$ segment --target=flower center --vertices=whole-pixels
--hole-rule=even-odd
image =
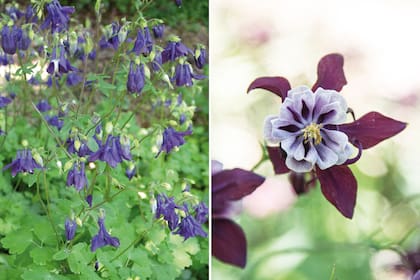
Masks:
[[[303,131],[304,143],[308,143],[312,138],[314,140],[314,144],[317,145],[321,143],[322,139],[320,132],[320,130],[322,126],[321,124],[311,123],[311,124],[305,127],[302,131]]]

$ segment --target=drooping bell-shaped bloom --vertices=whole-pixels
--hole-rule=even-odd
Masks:
[[[11,56],[7,54],[0,50],[0,65],[7,66],[5,65],[13,64],[14,62],[13,60],[13,56]]]
[[[145,79],[144,66],[145,65],[141,64],[140,65],[136,64],[132,61],[130,64],[130,67],[127,80],[127,89],[129,93],[135,93],[139,95],[140,95],[143,89],[145,84]]]
[[[66,183],[67,186],[74,186],[78,192],[79,191],[80,191],[88,185],[88,182],[85,171],[85,164],[86,163],[82,162],[78,164],[76,163],[74,164],[72,169],[68,172]]]
[[[15,54],[18,46],[18,44],[22,37],[22,30],[16,26],[10,27],[6,25],[2,27],[1,36],[1,45],[4,52],[11,55]]]
[[[153,47],[153,42],[152,38],[150,34],[150,31],[148,27],[144,27],[146,28],[140,29],[138,30],[136,40],[133,47],[132,52],[133,52],[137,55],[138,55],[142,54],[147,55],[152,51]]]
[[[83,81],[83,79],[79,74],[75,72],[72,72],[67,75],[66,85],[67,84],[69,86],[73,86],[77,85]]]
[[[323,57],[318,64],[318,79],[311,89],[303,86],[292,89],[288,80],[282,77],[261,77],[253,81],[249,87],[248,91],[258,88],[269,90],[281,98],[283,102],[281,106],[279,115],[267,117],[265,124],[265,138],[268,144],[267,150],[276,174],[283,174],[288,172],[303,173],[310,173],[310,181],[305,181],[305,177],[292,174],[291,178],[294,185],[295,190],[304,190],[318,178],[322,192],[327,200],[334,205],[341,214],[348,218],[352,218],[356,202],[357,182],[348,165],[357,161],[361,156],[363,149],[367,149],[399,133],[406,127],[406,123],[395,120],[376,112],[370,112],[351,123],[346,123],[345,115],[348,109],[344,98],[338,93],[347,82],[343,72],[344,58],[338,54],[330,54]],[[355,158],[349,158],[353,150],[352,145],[359,151]]]
[[[52,75],[55,74],[59,76],[62,74],[77,70],[76,68],[72,66],[66,57],[65,58],[66,53],[63,45],[61,45],[59,49],[60,53],[58,58],[57,55],[57,47],[54,47],[52,53],[51,57],[51,61],[48,66],[47,68],[47,72]]]
[[[81,140],[77,138],[79,137],[72,138],[74,137],[69,137],[66,141],[66,143],[67,151],[72,154],[76,154],[80,157],[84,157],[85,156],[90,155],[93,153],[90,149],[88,145],[86,140]]]
[[[152,70],[156,72],[160,70],[162,66],[162,56],[161,52],[157,51],[153,60],[151,64],[152,68]]]
[[[67,241],[71,241],[74,237],[76,232],[77,226],[77,222],[71,219],[67,218],[65,222],[65,229],[66,239]]]
[[[71,6],[61,6],[58,0],[53,0],[45,6],[47,11],[46,16],[44,21],[41,25],[41,29],[50,28],[52,33],[64,31],[68,29],[68,25],[70,18],[70,14],[74,13],[75,8]]]
[[[167,154],[173,150],[176,147],[182,146],[185,142],[184,137],[187,135],[191,135],[192,133],[192,129],[190,126],[186,131],[182,132],[178,132],[173,128],[169,126],[164,131],[162,135],[162,141],[161,146],[158,153],[156,157],[163,151],[167,153]]]
[[[17,43],[17,49],[22,51],[26,51],[29,47],[31,42],[31,40],[25,31],[22,31],[21,35]]]
[[[189,52],[191,54],[192,54],[192,50],[187,47],[180,41],[169,41],[167,45],[163,51],[162,52],[162,63],[165,63],[169,61],[174,61],[179,57],[187,56]]]
[[[107,231],[104,224],[104,218],[100,217],[101,218],[98,218],[99,231],[98,231],[97,235],[94,236],[91,241],[91,251],[93,252],[97,250],[97,249],[105,246],[108,245],[115,247],[119,247],[120,245],[119,239],[116,237],[112,237]]]
[[[90,194],[86,196],[85,201],[88,203],[89,207],[92,207],[93,198],[92,194]]]
[[[208,207],[204,204],[206,203],[200,202],[195,208],[195,219],[196,219],[198,223],[202,224],[206,222],[208,218]]]
[[[44,99],[40,101],[36,104],[36,108],[41,112],[46,112],[52,109],[52,108],[48,102],[48,101]]]
[[[192,78],[193,79],[200,80],[206,78],[204,77],[206,76],[193,73],[191,65],[188,63],[184,63],[182,64],[178,64],[175,69],[175,73],[173,77],[172,76],[172,81],[175,81],[176,86],[180,87],[181,86],[192,86],[193,84]]]
[[[4,170],[11,168],[11,172],[13,177],[15,177],[17,173],[21,172],[33,174],[34,170],[37,169],[42,169],[43,167],[36,161],[32,155],[32,154],[31,150],[27,149],[23,149],[25,150],[21,150],[17,151],[17,154],[15,159],[10,164],[6,165],[3,169]]]
[[[127,168],[126,169],[125,173],[126,177],[130,180],[133,178],[136,173],[136,168],[135,164],[131,162]]]
[[[212,254],[218,259],[226,263],[245,268],[247,256],[247,249],[245,233],[240,226],[231,220],[232,209],[236,203],[246,196],[250,194],[264,182],[265,178],[249,171],[237,168],[228,170],[223,170],[222,164],[216,161],[212,161]]]
[[[184,241],[188,239],[189,238],[197,236],[207,237],[207,233],[203,231],[201,224],[191,215],[187,214],[187,216],[181,219],[181,221],[179,224],[178,228],[174,233],[180,235],[184,237]]]
[[[108,137],[105,143],[101,143],[99,149],[95,152],[89,156],[89,163],[99,159],[100,160],[106,162],[114,169],[117,165],[117,164],[121,163],[123,159],[127,160],[131,160],[131,155],[129,147],[125,144],[121,145],[120,138],[119,136],[108,135]]]
[[[24,13],[20,11],[17,7],[13,6],[7,6],[5,10],[7,15],[14,21],[18,21],[24,14]]]
[[[182,0],[175,0],[175,3],[179,8],[182,4]]]
[[[56,127],[58,130],[59,131],[61,130],[64,125],[64,120],[63,120],[57,115],[53,115],[55,116],[45,116],[45,118],[49,125]]]
[[[156,204],[157,202],[155,215],[156,219],[158,219],[162,216],[168,222],[168,226],[171,231],[175,230],[178,225],[179,221],[179,217],[175,210],[175,209],[179,207],[175,204],[174,199],[173,197],[169,198],[164,194],[158,194],[156,197]]]
[[[205,66],[207,58],[207,53],[205,48],[203,47],[198,47],[194,52],[194,58],[195,64],[197,67],[197,68],[201,69]]]
[[[152,29],[153,33],[155,38],[158,39],[162,38],[164,33],[165,27],[163,24],[157,24],[159,25],[155,25]]]
[[[114,50],[118,49],[119,46],[122,41],[120,41],[120,37],[122,40],[122,36],[119,36],[121,28],[121,26],[116,22],[112,22],[110,26],[109,24],[106,29],[106,34],[100,39],[99,44],[100,48],[113,48]]]
[[[2,96],[0,96],[0,108],[4,108],[5,107],[12,102],[12,99],[8,97]]]

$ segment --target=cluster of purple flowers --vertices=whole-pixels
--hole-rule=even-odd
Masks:
[[[18,150],[17,153],[16,158],[10,164],[6,165],[3,169],[4,170],[11,168],[11,172],[13,177],[17,175],[20,172],[33,174],[34,170],[37,169],[41,169],[43,168],[41,164],[36,161],[32,155],[32,154],[31,150],[27,149],[23,149],[25,150]]]
[[[128,138],[123,136],[124,137],[109,135],[106,140],[105,143],[101,142],[97,151],[93,153],[89,156],[88,161],[91,162],[98,160],[104,161],[113,168],[114,168],[120,163],[124,160],[130,161],[132,159],[130,149],[130,142]]]
[[[184,144],[185,142],[184,137],[187,135],[191,135],[192,133],[192,129],[190,126],[186,131],[182,132],[176,131],[175,129],[169,126],[170,127],[165,128],[162,135],[162,141],[161,146],[156,157],[158,157],[162,151],[166,152],[167,154],[175,148],[180,146]]]
[[[169,229],[175,234],[183,236],[185,240],[192,237],[198,236],[207,237],[207,233],[202,229],[202,224],[207,221],[208,214],[208,210],[207,206],[203,203],[199,203],[194,209],[195,215],[191,214],[187,205],[185,204],[181,206],[176,204],[173,197],[169,197],[164,194],[158,194],[156,197],[156,207],[155,216],[158,220],[161,216],[166,221],[167,221]],[[185,213],[185,216],[181,217],[180,212]]]

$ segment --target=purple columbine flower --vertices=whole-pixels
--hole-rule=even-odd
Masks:
[[[179,207],[175,204],[174,199],[173,197],[169,198],[164,194],[157,194],[156,199],[157,205],[155,215],[156,219],[158,219],[162,216],[168,222],[168,226],[171,231],[175,230],[178,225],[179,221],[179,217],[175,211],[175,209]]]
[[[162,56],[161,52],[157,51],[153,60],[151,64],[153,71],[157,72],[158,71],[161,69],[162,63]]]
[[[130,181],[134,176],[136,173],[136,167],[133,163],[129,163],[131,164],[126,168],[125,174]]]
[[[12,99],[8,97],[2,96],[0,96],[0,108],[4,108],[5,107],[12,102]]]
[[[111,33],[106,35],[108,36],[104,36],[100,39],[99,44],[99,45],[101,49],[106,48],[113,48],[114,50],[118,49],[119,46],[121,42],[120,43],[119,37],[119,33],[121,29],[121,27],[118,23],[114,22],[112,22],[109,33]]]
[[[67,241],[71,241],[74,237],[76,232],[77,227],[77,223],[74,220],[70,219],[67,218],[65,222],[65,229],[66,239]]]
[[[246,238],[245,234],[240,226],[231,220],[231,213],[235,203],[250,194],[263,184],[266,179],[252,172],[237,168],[228,170],[223,170],[222,164],[216,161],[212,161],[212,254],[218,259],[224,262],[240,267],[244,268],[246,264],[247,252]]]
[[[175,3],[179,8],[182,4],[182,0],[175,0]]]
[[[66,141],[67,151],[72,154],[76,154],[80,157],[84,157],[85,156],[90,155],[93,153],[88,146],[86,140],[76,140],[80,142],[80,147],[76,148],[75,143],[76,139],[74,138],[69,137]]]
[[[140,95],[142,91],[145,84],[145,80],[144,65],[142,64],[138,65],[133,62],[133,61],[130,63],[130,67],[127,80],[127,89],[129,93],[136,93]]]
[[[181,86],[192,86],[193,84],[192,78],[193,79],[200,80],[205,78],[205,76],[203,75],[198,75],[193,73],[191,65],[189,63],[185,63],[183,64],[179,64],[176,66],[175,73],[171,80],[175,82],[176,86],[180,87]]]
[[[132,52],[135,52],[137,56],[138,55],[142,54],[147,55],[152,51],[153,47],[153,41],[148,27],[146,27],[142,30],[138,30],[136,40],[133,47]]]
[[[15,177],[17,173],[22,172],[27,172],[31,174],[33,174],[34,170],[37,169],[42,169],[43,167],[34,160],[36,159],[33,158],[31,150],[27,149],[23,149],[25,150],[21,150],[17,151],[17,154],[15,159],[10,164],[6,165],[3,169],[3,171],[7,169],[11,168],[11,172],[13,177]]]
[[[14,57],[7,54],[2,51],[0,51],[0,65],[6,66],[7,65],[12,64],[14,63],[13,58]]]
[[[104,224],[104,218],[99,217],[101,218],[98,218],[99,231],[98,231],[97,235],[94,236],[91,241],[91,251],[93,252],[102,247],[108,245],[115,247],[119,247],[120,243],[118,238],[116,237],[112,237],[107,231]]]
[[[155,38],[158,39],[162,38],[164,33],[165,27],[163,24],[159,24],[155,26],[152,29],[153,33]]]
[[[6,7],[6,14],[14,21],[16,21],[20,19],[24,14],[19,9],[14,6],[8,6],[10,7]]]
[[[34,85],[40,85],[40,82],[38,78],[34,76],[31,76],[31,77],[28,81],[29,84]]]
[[[6,25],[2,28],[1,35],[1,45],[3,49],[4,53],[12,55],[15,54],[18,46],[18,44],[22,37],[22,30],[16,26],[10,27]]]
[[[29,37],[26,33],[27,32],[22,31],[19,40],[17,42],[17,49],[22,51],[26,51],[29,48],[31,41]]]
[[[156,156],[157,158],[161,152],[164,151],[168,154],[170,152],[176,147],[182,146],[185,142],[184,137],[187,135],[191,135],[192,133],[192,129],[190,126],[186,131],[182,132],[178,132],[173,128],[169,126],[164,131],[162,137],[162,143],[158,153]]]
[[[67,84],[69,86],[73,86],[77,85],[83,81],[83,79],[79,74],[75,72],[72,72],[67,75],[66,85]]]
[[[129,144],[125,143],[121,144],[119,136],[109,135],[104,145],[102,142],[98,150],[89,156],[89,163],[99,159],[100,160],[108,163],[112,168],[116,167],[118,163],[121,163],[123,159],[127,160],[131,160],[131,156]]]
[[[66,183],[67,186],[74,186],[78,192],[79,191],[80,191],[88,185],[88,181],[85,172],[85,164],[86,163],[82,162],[78,164],[76,163],[74,164],[72,169],[68,172]]]
[[[199,47],[193,52],[195,53],[194,57],[195,65],[198,67],[196,68],[202,69],[206,63],[207,57],[207,53],[205,48],[203,47]]]
[[[61,45],[60,48],[60,56],[61,57],[57,58],[57,47],[54,47],[53,50],[51,58],[51,62],[49,64],[47,68],[47,72],[52,75],[55,74],[59,76],[62,74],[77,70],[76,68],[72,66],[65,56],[66,53],[63,45]]]
[[[345,115],[348,109],[345,101],[338,92],[342,89],[347,82],[343,70],[344,58],[338,54],[329,54],[322,58],[318,65],[318,79],[312,88],[300,87],[292,89],[287,79],[280,77],[261,77],[253,81],[249,87],[248,91],[258,88],[269,90],[279,96],[283,102],[279,115],[266,118],[265,126],[265,137],[269,145],[267,149],[276,174],[281,174],[289,172],[302,173],[310,172],[310,179],[303,184],[312,184],[317,178],[320,182],[321,190],[327,200],[331,203],[347,218],[352,218],[356,201],[357,182],[348,165],[354,163],[360,158],[363,149],[367,149],[399,133],[406,127],[406,123],[401,122],[385,116],[377,112],[370,112],[351,123],[344,123],[346,119]],[[358,154],[355,158],[349,159],[352,149],[350,144],[358,148]],[[295,189],[306,189],[302,184],[302,180],[292,180],[292,182],[299,184]],[[295,179],[300,177],[291,176]]]
[[[208,208],[205,203],[201,202],[195,208],[195,219],[196,219],[198,223],[202,224],[206,222],[208,218]]]
[[[184,241],[188,239],[189,238],[197,236],[207,237],[207,233],[203,230],[200,223],[191,215],[187,215],[187,216],[183,218],[179,224],[179,226],[175,234],[178,234],[184,237]]]
[[[61,6],[58,0],[53,0],[45,6],[47,11],[45,19],[41,26],[41,29],[44,29],[50,26],[52,33],[59,32],[63,31],[68,29],[68,23],[70,19],[70,14],[74,13],[75,8],[71,6]]]
[[[45,116],[46,121],[47,119],[48,124],[57,128],[59,132],[61,130],[64,124],[64,122],[63,120],[59,118],[60,117],[56,115],[54,116]]]
[[[38,20],[37,15],[36,17],[35,12],[32,5],[28,5],[25,11],[25,17],[26,23],[36,23]]]
[[[192,50],[187,47],[180,41],[174,42],[176,41],[169,41],[167,45],[163,51],[162,52],[162,63],[166,63],[168,61],[175,61],[177,57],[187,56],[189,52],[191,54],[192,54]]]
[[[41,112],[46,112],[52,109],[52,108],[48,102],[47,100],[43,100],[39,101],[36,105],[36,108]]]

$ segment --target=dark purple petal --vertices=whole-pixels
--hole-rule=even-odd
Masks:
[[[354,208],[356,203],[357,186],[357,182],[350,168],[344,165],[337,165],[332,167],[325,170],[316,169],[316,173],[320,182],[322,192],[328,201],[332,203],[339,211],[344,216],[350,219],[353,217]]]
[[[314,92],[317,88],[321,87],[325,89],[340,91],[347,82],[343,71],[344,59],[342,55],[333,53],[325,56],[321,59],[318,65],[317,73],[318,75],[318,79],[312,88]]]
[[[215,202],[219,200],[238,200],[251,193],[265,181],[265,178],[250,171],[245,170],[237,168],[234,169],[221,171],[212,176],[212,191]]]
[[[264,89],[270,91],[278,96],[283,100],[287,97],[287,93],[291,88],[289,81],[285,78],[281,77],[262,77],[255,79],[250,85],[247,90],[248,94],[251,90],[259,88],[260,89]]]
[[[420,269],[418,270],[417,271],[413,277],[412,280],[420,280]]]
[[[224,262],[243,268],[246,266],[247,248],[246,242],[246,238],[244,233],[240,226],[228,219],[212,219],[212,255],[218,259]]]
[[[275,174],[282,174],[286,173],[290,171],[286,165],[285,162],[285,156],[280,148],[281,147],[270,147],[266,146],[267,150],[269,157],[269,158],[272,163],[274,168]]]
[[[374,146],[382,141],[387,139],[397,134],[402,131],[406,127],[407,123],[401,122],[385,116],[377,112],[369,112],[357,120],[351,123],[347,124],[337,125],[336,129],[345,133],[348,137],[350,142],[357,147],[358,146],[357,141],[359,141],[364,149],[367,149]]]

